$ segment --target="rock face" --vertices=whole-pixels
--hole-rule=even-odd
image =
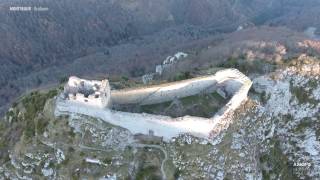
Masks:
[[[319,135],[318,124],[320,119],[319,115],[320,107],[319,94],[318,96],[320,86],[319,81],[320,77],[318,60],[308,56],[302,55],[295,61],[291,63],[295,64],[283,69],[279,70],[273,74],[260,77],[254,80],[253,88],[259,92],[263,91],[262,96],[263,101],[258,107],[254,119],[267,119],[263,123],[263,131],[268,132],[264,135],[260,135],[263,140],[264,147],[261,154],[270,153],[269,146],[274,145],[285,159],[287,165],[283,164],[289,171],[281,173],[288,177],[293,177],[304,178],[308,177],[317,178],[320,176],[319,172],[320,168],[319,159],[319,142],[315,139],[319,139]],[[264,164],[263,169],[264,173],[279,174],[275,169],[278,162],[272,163],[263,157],[260,161]]]

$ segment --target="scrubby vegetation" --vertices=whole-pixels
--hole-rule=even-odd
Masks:
[[[178,73],[172,78],[171,77],[170,81],[179,81],[189,79],[195,77],[190,73],[192,72],[187,71],[186,72],[182,72]]]
[[[167,102],[157,104],[149,105],[143,105],[139,107],[121,107],[117,110],[142,113],[142,112],[146,113],[153,114],[165,115],[173,117],[179,117],[187,115],[194,116],[204,117],[209,118],[213,116],[218,110],[226,104],[227,100],[220,96],[218,93],[214,92],[215,93],[196,95],[182,98]]]
[[[7,157],[8,155],[7,150],[19,140],[28,141],[37,133],[43,133],[49,121],[46,117],[41,114],[47,100],[57,95],[58,91],[55,89],[45,93],[41,93],[37,91],[33,92],[26,96],[16,103],[14,108],[13,108],[6,114],[6,118],[0,121],[0,153],[1,157]],[[0,162],[4,162],[7,158],[1,158]]]
[[[130,72],[130,75],[133,77],[139,77],[145,74],[146,71],[144,67],[136,66],[138,67],[134,67]]]
[[[27,96],[22,99],[22,103],[26,111],[25,112],[24,117],[25,123],[24,134],[26,138],[29,138],[35,135],[36,129],[40,131],[38,132],[43,132],[44,127],[46,126],[48,122],[45,118],[41,118],[36,120],[37,115],[42,111],[45,104],[47,100],[57,95],[57,90],[52,90],[47,93],[40,93],[37,91],[33,92],[28,96]]]
[[[300,132],[300,133],[305,131],[307,127],[308,128],[311,128],[315,126],[315,124],[312,120],[308,118],[304,118],[304,120],[303,118],[297,126],[295,130],[296,132]]]
[[[290,90],[293,95],[295,95],[295,96],[301,104],[308,102],[309,97],[308,93],[303,89],[305,88],[299,87],[291,87]]]
[[[310,97],[310,91],[305,89],[304,87],[297,86],[293,86],[291,82],[290,84],[290,89],[291,93],[295,96],[300,104],[303,104],[308,103],[312,104],[316,106],[319,102],[314,99]],[[311,81],[311,85],[313,86],[313,84]]]
[[[161,180],[161,177],[158,176],[153,173],[157,170],[157,167],[153,166],[148,166],[146,167],[141,167],[138,171],[136,175],[136,179],[139,180],[149,179],[156,180]]]
[[[268,152],[261,154],[259,159],[261,164],[263,179],[269,180],[270,179],[289,179],[291,180],[298,179],[294,176],[292,167],[293,168],[288,159],[283,153],[280,147],[280,141],[276,139],[272,139],[270,142],[270,148]]]
[[[139,78],[131,78],[127,76],[114,76],[109,78],[109,82],[112,89],[122,89],[127,88],[138,87],[142,85],[142,83]]]
[[[226,61],[219,64],[218,63],[218,67],[229,68],[235,68],[246,74],[253,73],[260,73],[260,74],[273,71],[275,69],[276,65],[262,60],[258,60],[250,61],[246,60],[245,57],[233,58],[235,57],[231,57],[226,60]]]
[[[135,179],[139,180],[143,180],[148,179],[158,180],[162,179],[160,174],[160,167],[158,166],[160,162],[160,159],[158,159],[162,156],[159,156],[158,151],[153,151],[155,150],[150,151],[148,151],[152,149],[145,147],[142,149],[140,149],[138,153],[139,161],[137,162],[138,166],[136,170],[135,177]]]
[[[269,99],[270,99],[271,95],[266,93],[264,90],[260,95],[260,99],[263,104],[266,104]]]
[[[253,18],[252,17],[252,22],[253,20],[254,24],[258,25],[262,25],[266,22],[271,19],[275,19],[274,18],[282,16],[285,12],[282,8],[277,8],[271,9],[273,8],[269,9],[271,8],[265,8],[259,15]]]

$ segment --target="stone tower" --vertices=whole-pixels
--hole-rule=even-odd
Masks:
[[[111,104],[111,91],[109,83],[109,81],[105,79],[101,81],[101,86],[100,90],[101,102],[102,107],[105,108],[109,107]]]

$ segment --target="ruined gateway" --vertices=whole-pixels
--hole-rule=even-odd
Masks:
[[[56,100],[55,116],[77,113],[90,116],[101,119],[111,124],[125,128],[129,130],[134,134],[148,134],[152,131],[155,136],[163,137],[164,141],[169,141],[172,137],[176,137],[180,134],[187,133],[201,138],[205,138],[209,140],[221,131],[227,128],[231,122],[231,116],[236,108],[238,108],[247,98],[247,94],[252,84],[251,80],[242,73],[235,69],[227,69],[216,72],[214,75],[200,77],[176,82],[138,88],[133,89],[111,90],[109,84],[108,80],[97,81],[93,81],[82,79],[75,77],[70,77],[68,83],[64,86],[64,91]],[[134,113],[117,111],[110,109],[114,105],[122,105],[129,104],[150,105],[170,101],[176,98],[181,98],[194,95],[201,93],[208,93],[218,91],[222,95],[227,95],[231,97],[230,101],[223,107],[211,118],[206,118],[190,116],[186,116],[175,118],[167,116],[157,115],[142,113]]]

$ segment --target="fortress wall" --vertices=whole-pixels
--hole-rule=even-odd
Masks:
[[[205,91],[208,92],[212,92],[216,90],[218,84],[222,84],[224,82],[228,80],[232,80],[236,79],[238,75],[245,76],[237,70],[233,69],[226,69],[218,72],[214,75],[196,78],[191,79],[178,82],[169,83],[156,86],[141,88],[132,89],[124,90],[111,90],[111,100],[113,104],[140,104],[144,105],[161,103],[164,102],[171,101],[176,98],[180,98],[195,95]],[[237,84],[233,83],[228,83],[229,89],[232,95],[236,90],[240,88],[242,82]]]
[[[236,69],[226,69],[228,70],[219,71],[213,76],[204,77],[192,79],[176,83],[171,83],[163,85],[145,88],[117,91],[111,92],[111,99],[119,103],[135,103],[140,102],[141,98],[147,98],[146,102],[153,103],[158,101],[162,98],[168,99],[178,94],[181,97],[188,94],[194,95],[209,87],[212,88],[220,85],[224,85],[226,89],[230,88],[233,96],[227,104],[213,117],[208,119],[206,118],[186,116],[177,118],[173,118],[166,116],[146,114],[144,113],[140,114],[134,113],[115,111],[95,106],[90,106],[86,103],[82,103],[75,100],[65,100],[60,97],[56,100],[56,104],[55,115],[58,116],[62,114],[75,113],[86,115],[98,118],[117,126],[120,126],[129,130],[134,134],[141,133],[148,134],[151,129],[156,136],[162,136],[165,140],[169,140],[172,138],[184,133],[189,133],[195,136],[205,138],[213,137],[214,136],[227,128],[232,121],[229,117],[247,98],[247,94],[252,84],[250,79]]]
[[[230,124],[232,121],[231,117],[236,109],[243,103],[247,100],[247,96],[252,84],[252,81],[244,75],[242,74],[243,75],[239,77],[239,80],[243,82],[243,86],[236,92],[227,104],[216,113],[212,119],[214,124],[213,127],[214,127],[210,136],[214,136],[218,134],[222,131],[228,128]]]
[[[180,98],[195,95],[205,91],[213,92],[215,90],[217,81],[216,82],[215,76],[210,76],[206,77],[198,78],[172,83],[164,84],[162,85],[143,88],[132,89],[126,90],[111,90],[111,100],[113,104],[140,104],[144,105],[151,104],[155,104],[164,102],[171,101],[176,98]]]
[[[71,76],[68,81],[67,85],[70,87],[78,87],[80,84],[82,80],[84,82],[84,86],[88,88],[94,86],[96,84],[100,86],[101,86],[101,81],[93,80],[87,80],[81,79],[77,77],[73,76]]]
[[[81,94],[77,94],[76,97],[76,99],[70,99],[66,101],[77,102],[80,104],[88,105],[90,106],[101,107],[101,108],[103,107],[101,102],[101,98],[94,98],[94,96],[90,96],[87,98],[86,98]]]
[[[55,115],[57,116],[65,114],[74,113],[95,117],[112,124],[118,126],[128,129],[131,133],[135,134],[140,133],[144,134],[148,134],[150,129],[153,131],[155,136],[163,137],[165,141],[169,141],[173,137],[177,137],[179,134],[188,133],[198,137],[207,138],[212,130],[213,126],[212,120],[204,118],[198,117],[194,117],[186,116],[178,118],[173,118],[166,116],[147,114],[143,114],[123,112],[115,111],[108,109],[102,109],[92,106],[88,106],[84,104],[79,103],[75,101],[64,101],[58,98],[56,102],[56,106]]]

